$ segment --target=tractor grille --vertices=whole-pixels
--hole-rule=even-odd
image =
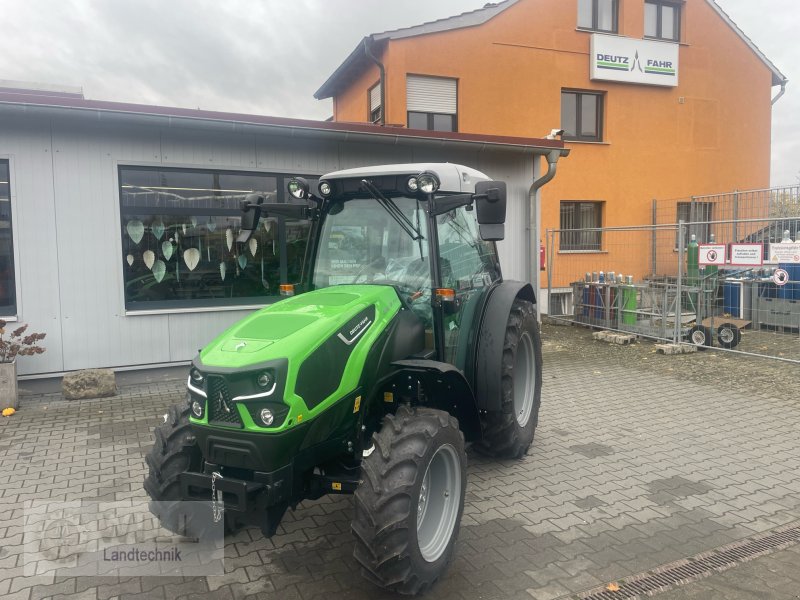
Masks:
[[[237,405],[231,401],[231,397],[227,383],[223,377],[215,375],[209,375],[207,379],[207,399],[209,415],[209,423],[214,424],[242,428],[243,424],[239,416]]]

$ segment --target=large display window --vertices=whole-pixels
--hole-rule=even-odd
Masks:
[[[8,160],[0,160],[0,316],[17,316],[15,273],[13,245],[11,197],[10,165]]]
[[[125,289],[125,304],[127,311],[201,307],[215,307],[263,304],[278,299],[280,283],[299,282],[308,234],[308,223],[279,217],[262,219],[257,231],[246,245],[235,242],[240,228],[241,213],[240,204],[248,194],[257,192],[266,196],[268,202],[285,202],[284,175],[211,170],[121,166],[119,172],[121,213],[122,261]]]

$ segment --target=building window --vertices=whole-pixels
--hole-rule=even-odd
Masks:
[[[127,310],[227,306],[263,304],[279,297],[279,283],[299,283],[309,228],[308,223],[276,217],[263,219],[250,242],[244,246],[236,243],[241,217],[240,203],[249,193],[258,192],[266,196],[268,202],[284,202],[284,175],[207,170],[120,166],[119,171],[121,213],[122,261],[125,289],[125,305]]]
[[[568,140],[591,141],[602,141],[603,99],[603,95],[598,93],[571,91],[562,91],[561,98],[561,127],[564,131],[563,139]]]
[[[408,111],[408,129],[417,129],[437,131],[457,131],[456,124],[455,115],[427,113]]]
[[[617,33],[618,29],[618,0],[578,0],[578,27],[581,28],[604,32]]]
[[[409,75],[407,79],[407,106],[408,128],[438,131],[457,131],[457,80],[446,78]]]
[[[382,120],[383,110],[381,99],[381,84],[378,82],[368,90],[369,112],[369,120],[373,123],[378,123]]]
[[[680,41],[680,5],[672,2],[657,0],[647,0],[645,3],[645,36],[647,37],[672,41]]]
[[[16,301],[15,269],[13,247],[11,204],[10,172],[9,161],[0,159],[0,316],[15,316],[17,312]]]
[[[561,231],[559,249],[563,251],[601,251],[601,235],[603,202],[562,201],[560,208],[560,227]]]
[[[713,203],[709,202],[678,202],[677,207],[677,221],[683,221],[689,225],[683,227],[684,236],[683,243],[685,249],[691,234],[694,234],[698,243],[709,243],[710,241],[712,214]],[[678,248],[678,241],[676,232],[676,248]]]

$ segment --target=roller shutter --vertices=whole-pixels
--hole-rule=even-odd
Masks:
[[[382,84],[378,83],[369,90],[369,95],[370,113],[381,107],[381,85]]]
[[[416,112],[457,115],[457,80],[445,78],[407,75],[407,110]]]

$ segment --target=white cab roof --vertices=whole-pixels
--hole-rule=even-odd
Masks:
[[[426,171],[436,174],[440,182],[440,191],[453,192],[474,192],[476,182],[491,180],[488,176],[477,170],[461,165],[449,163],[408,163],[404,164],[381,165],[343,170],[330,173],[319,179],[324,180],[358,178],[365,178],[388,175],[418,174]]]

